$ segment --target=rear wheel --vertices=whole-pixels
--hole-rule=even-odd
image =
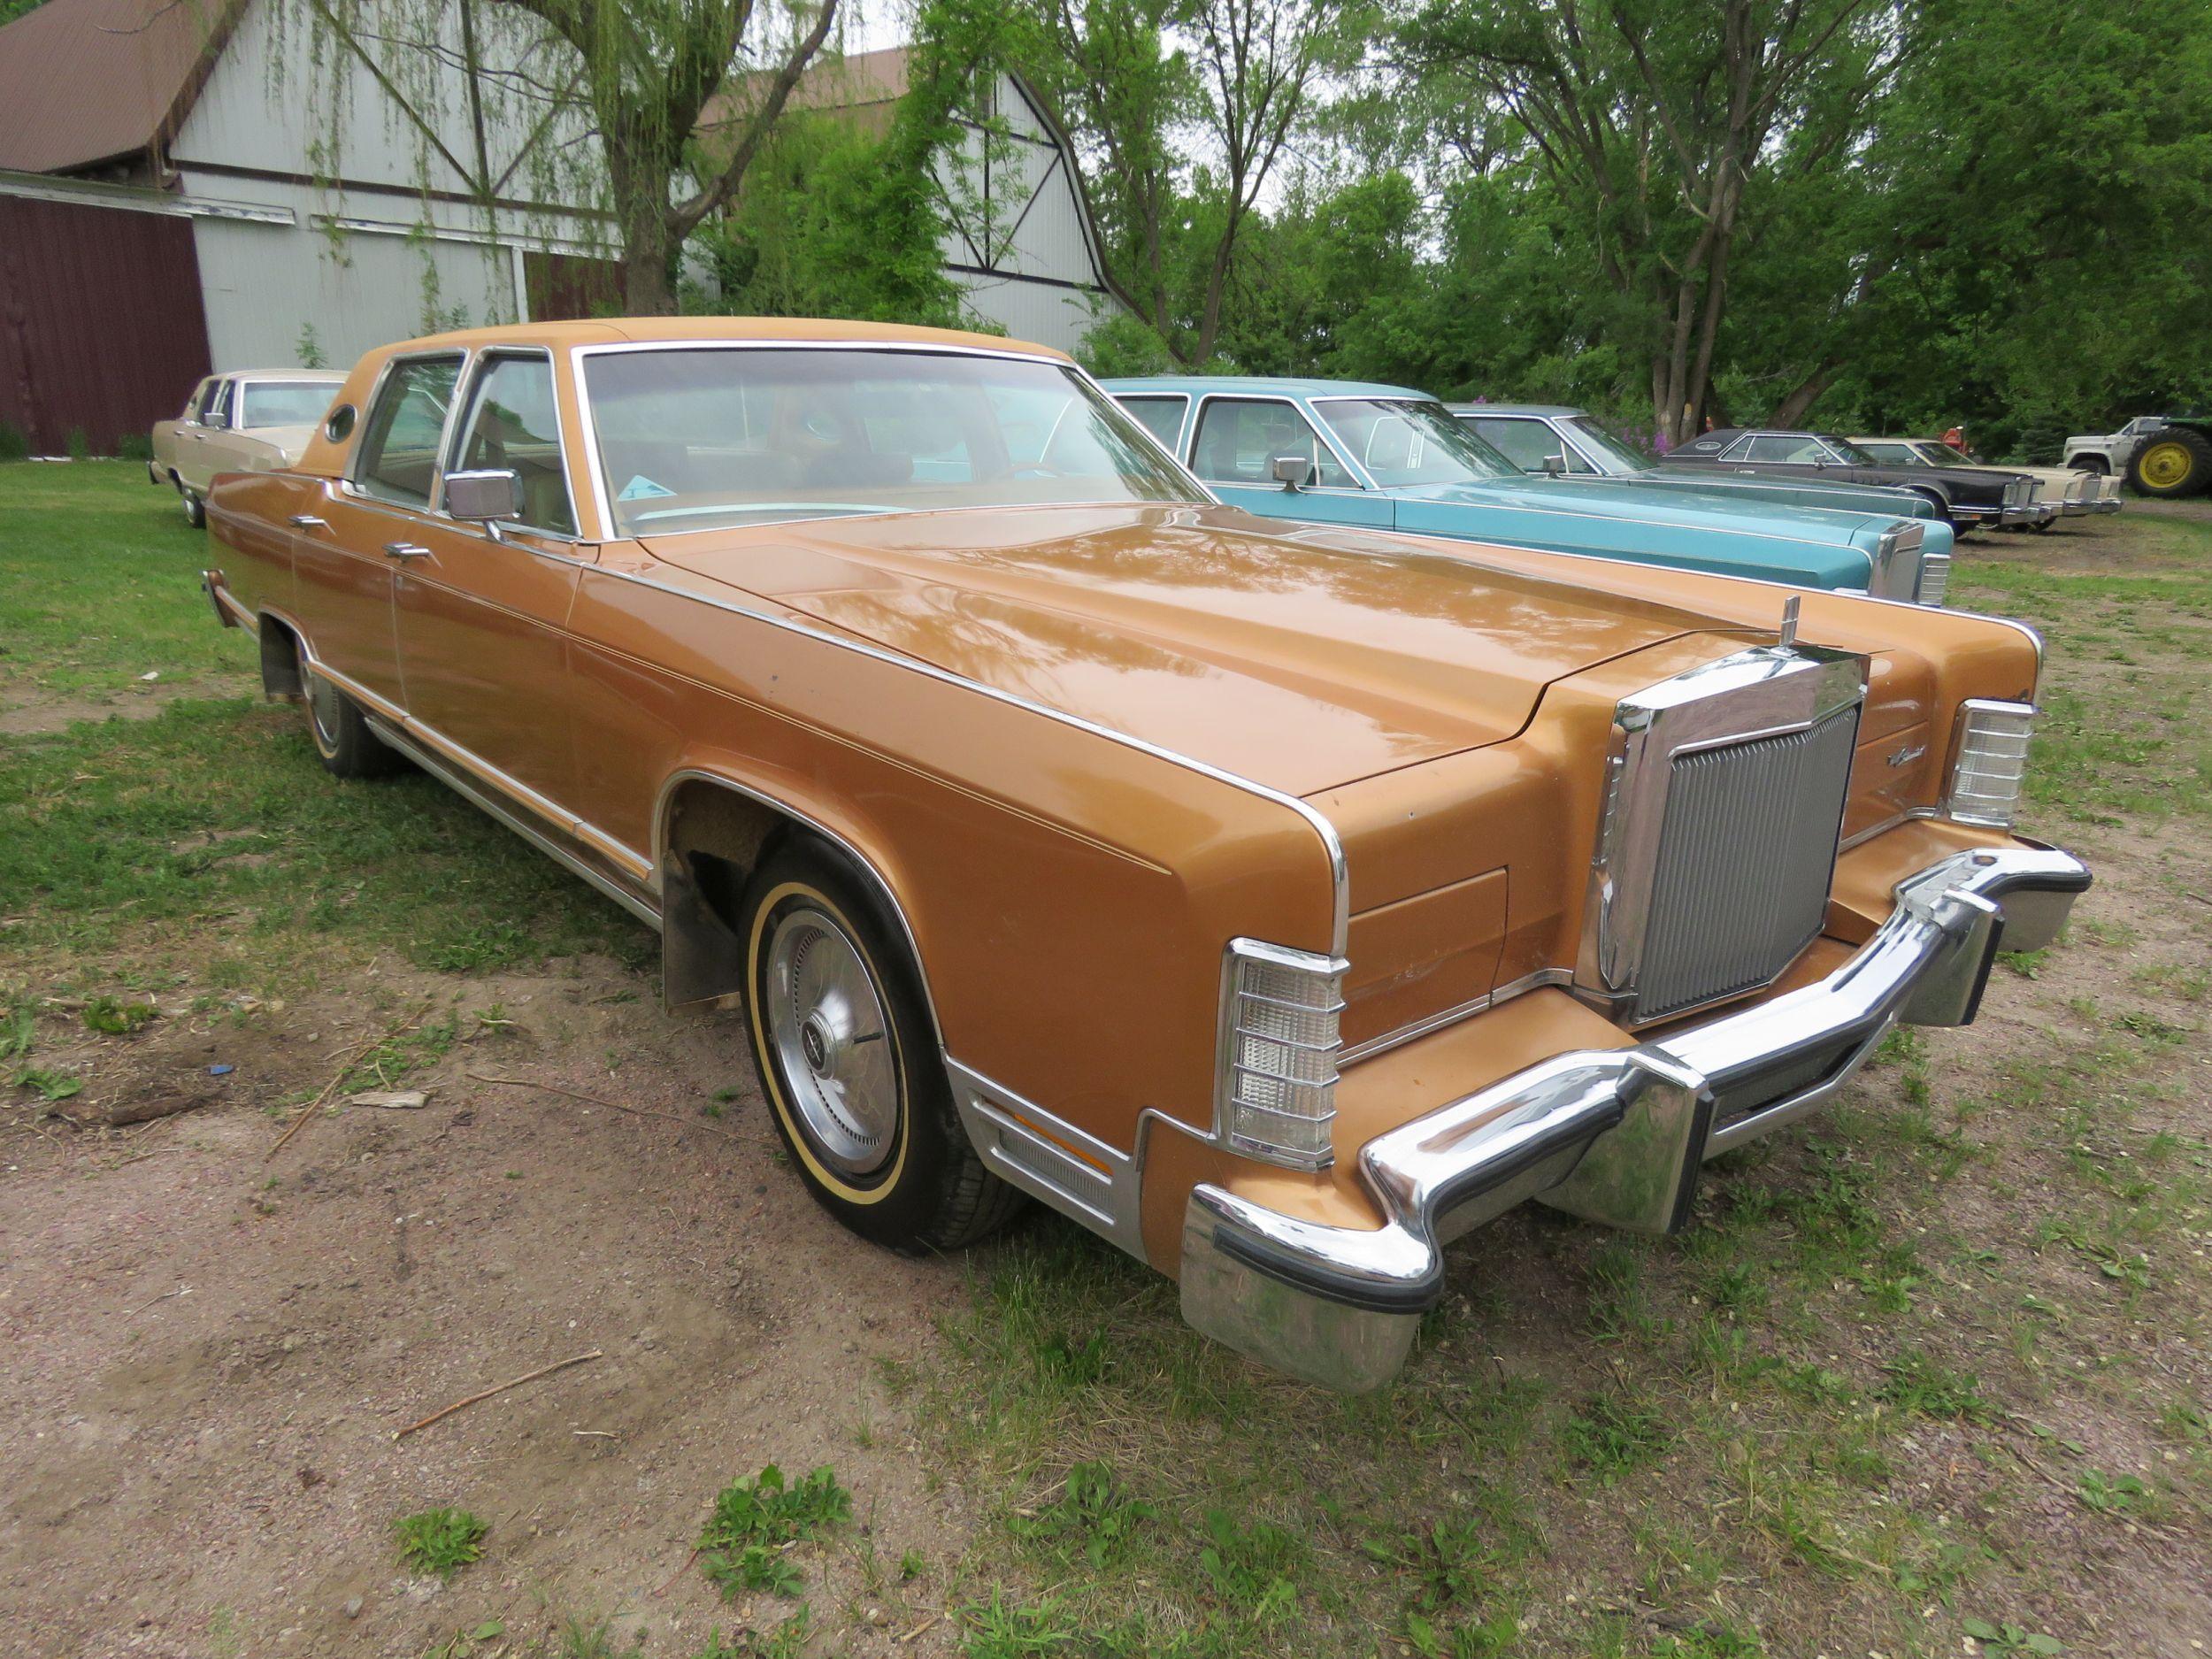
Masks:
[[[915,967],[880,905],[841,857],[812,842],[794,841],[765,858],[747,885],[737,925],[746,951],[748,1022],[752,1054],[776,1125],[814,1197],[848,1228],[876,1242],[907,1251],[957,1248],[995,1230],[1019,1205],[1018,1194],[985,1171],[959,1119]]]
[[[2160,429],[2138,447],[2129,463],[2129,481],[2143,495],[2162,498],[2185,497],[2201,493],[2212,483],[2212,439],[2193,427],[2175,426]]]
[[[325,769],[341,778],[355,779],[386,775],[398,769],[403,758],[377,738],[357,703],[312,665],[303,648],[298,650],[298,669],[311,735]]]

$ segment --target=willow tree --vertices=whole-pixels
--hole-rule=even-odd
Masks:
[[[798,81],[828,41],[841,0],[779,11],[757,0],[298,0],[315,67],[317,112],[327,134],[342,131],[355,68],[364,69],[414,138],[426,184],[433,157],[460,178],[494,234],[495,206],[520,179],[538,201],[605,215],[628,311],[664,315],[677,310],[677,266],[687,237],[731,200],[782,115]],[[489,122],[523,136],[518,154],[496,155],[486,140]],[[334,136],[319,142],[314,164],[330,178],[342,172]],[[711,101],[722,119],[716,144],[698,143],[700,119]],[[455,114],[464,114],[467,137],[453,137]]]
[[[572,48],[577,59],[578,88],[591,111],[605,165],[611,205],[619,235],[625,303],[634,314],[666,314],[676,311],[675,265],[686,238],[730,199],[781,115],[800,77],[827,41],[839,0],[822,0],[810,27],[794,19],[794,41],[764,51],[764,19],[755,0],[498,0],[497,4],[536,18]],[[727,103],[740,111],[733,141],[704,163],[695,136],[707,104],[733,81]],[[746,68],[770,58],[773,67]]]

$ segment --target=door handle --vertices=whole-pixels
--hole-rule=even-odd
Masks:
[[[395,541],[385,544],[384,552],[388,557],[402,560],[412,560],[430,557],[430,549],[421,545],[403,541]]]
[[[296,514],[290,517],[288,521],[291,526],[300,529],[328,529],[326,519],[311,514]]]

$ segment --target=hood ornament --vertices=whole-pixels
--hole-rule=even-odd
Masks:
[[[1787,650],[1793,647],[1797,637],[1801,601],[1799,595],[1792,595],[1785,599],[1778,632],[1778,644],[1780,649]]]

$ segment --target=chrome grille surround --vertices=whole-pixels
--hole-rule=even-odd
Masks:
[[[1617,705],[1575,982],[1577,994],[1631,1027],[1675,1017],[1772,983],[1819,933],[1825,913],[1866,680],[1864,658],[1801,645],[1752,647],[1647,687]]]
[[[1866,590],[1871,596],[1913,603],[1921,584],[1925,527],[1918,521],[1901,521],[1881,534]]]

